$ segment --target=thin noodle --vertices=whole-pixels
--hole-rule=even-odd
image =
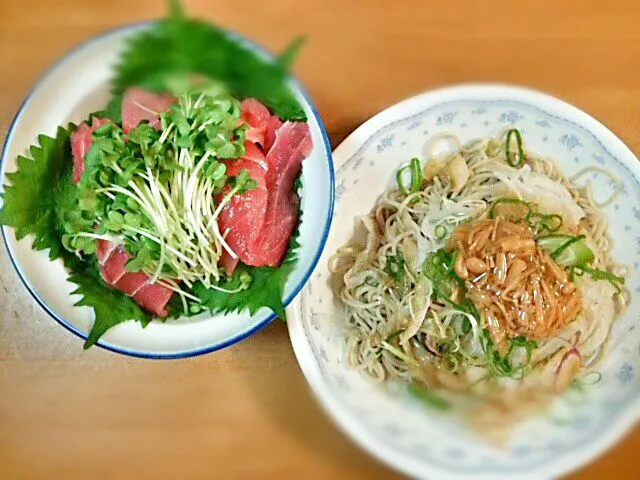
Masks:
[[[434,389],[441,389],[450,401],[458,402],[452,391],[464,391],[481,400],[483,414],[473,417],[478,421],[501,425],[535,408],[551,398],[556,373],[566,353],[573,348],[581,353],[583,369],[598,366],[614,316],[593,315],[589,302],[603,296],[612,298],[616,314],[628,304],[629,294],[624,288],[618,295],[607,282],[589,280],[586,274],[576,280],[575,287],[565,271],[534,241],[534,233],[526,223],[514,223],[503,217],[489,218],[488,208],[497,198],[524,198],[527,193],[518,189],[518,176],[531,172],[565,188],[567,195],[581,214],[577,224],[562,211],[563,231],[582,236],[596,256],[591,266],[618,274],[628,272],[628,268],[614,263],[609,255],[612,243],[601,208],[612,203],[621,189],[617,179],[612,196],[600,204],[593,201],[589,181],[581,187],[574,182],[589,172],[610,173],[598,167],[589,167],[568,179],[550,159],[528,155],[520,172],[507,165],[503,136],[479,140],[464,145],[451,134],[432,137],[424,148],[429,161],[436,144],[443,139],[453,140],[460,150],[439,156],[432,166],[428,160],[424,171],[429,173],[421,190],[406,196],[396,188],[384,191],[371,215],[363,218],[367,242],[349,244],[339,250],[329,261],[338,295],[346,307],[346,363],[377,381],[418,381]],[[508,340],[523,336],[537,341],[530,365],[520,380],[496,378],[483,350],[482,332],[485,327],[503,354]],[[419,282],[427,282],[426,292],[434,292],[439,285],[422,274],[425,259],[444,246],[457,253],[454,270],[464,281],[465,288],[452,288],[448,299],[437,298],[431,293],[416,295]],[[394,280],[387,271],[390,254],[403,257],[401,281]],[[465,293],[479,312],[478,318],[459,308]],[[452,158],[463,158],[467,171],[448,169]],[[448,239],[437,238],[435,226],[446,229]],[[464,320],[472,320],[472,330],[463,330]],[[451,183],[466,180],[454,190]]]

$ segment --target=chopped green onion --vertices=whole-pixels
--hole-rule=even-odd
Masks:
[[[527,340],[524,336],[520,336],[515,338],[509,339],[509,348],[507,353],[504,357],[509,358],[511,352],[516,348],[525,348],[527,353],[527,364],[531,361],[532,351],[538,347],[538,343],[533,340]]]
[[[557,214],[546,215],[542,214],[534,214],[535,217],[539,218],[539,221],[531,226],[539,231],[546,230],[551,233],[558,231],[561,227],[563,223],[563,220],[561,216]]]
[[[512,129],[507,132],[505,149],[507,162],[509,165],[515,168],[519,168],[524,162],[525,155],[523,150],[521,132],[517,129]],[[511,153],[511,139],[512,135],[515,135],[518,149],[517,157]]]
[[[423,175],[421,166],[418,158],[412,158],[409,165],[402,168],[397,171],[396,176],[398,187],[404,195],[409,195],[417,192],[421,189],[423,181]],[[408,189],[403,179],[403,174],[409,170],[411,177]]]
[[[489,367],[494,376],[499,377],[504,376],[519,379],[523,377],[525,367],[530,363],[532,355],[532,351],[538,347],[537,341],[529,340],[522,336],[510,339],[507,352],[503,357],[499,352],[494,345],[489,332],[485,329],[482,336],[482,345],[487,361]],[[511,354],[518,348],[526,348],[527,360],[526,365],[522,366],[514,366],[511,362]]]
[[[466,291],[465,282],[455,274],[454,266],[458,253],[457,251],[451,251],[441,248],[428,257],[423,266],[422,273],[432,281],[434,298],[436,298],[451,305],[458,310],[465,312],[479,319],[478,312],[474,305],[466,296]],[[451,284],[453,283],[457,284],[465,295],[460,304],[450,299],[452,291]]]
[[[579,269],[584,273],[587,273],[597,280],[606,280],[610,282],[616,289],[619,293],[621,291],[621,287],[625,282],[624,278],[611,273],[606,271],[595,268],[590,267],[585,264],[580,264],[575,267]]]
[[[586,237],[583,235],[579,235],[581,236],[576,236],[568,240],[557,248],[550,254],[551,258],[556,259],[560,256],[560,254],[570,246],[575,243],[580,241]]]
[[[385,341],[387,343],[391,342],[391,340],[392,340],[398,336],[404,331],[402,330],[397,330],[388,335]],[[381,347],[376,351],[376,355],[380,355],[382,353],[383,347]]]
[[[424,387],[414,382],[408,384],[407,389],[408,393],[412,395],[414,398],[418,399],[428,406],[442,411],[450,409],[451,405],[446,401],[436,395]]]
[[[405,260],[403,256],[399,254],[394,255],[387,255],[386,264],[385,262],[384,271],[388,274],[395,280],[399,282],[403,280],[405,276],[404,265],[405,267]]]
[[[568,267],[589,263],[596,257],[588,246],[583,242],[584,236],[575,236],[559,234],[554,234],[537,238],[538,245],[547,251],[558,264]]]
[[[472,329],[472,325],[471,322],[468,317],[465,316],[462,325],[462,330],[463,334],[467,334]]]
[[[447,228],[440,224],[435,226],[434,233],[435,235],[438,240],[441,240],[447,237],[448,233],[448,232]]]
[[[403,331],[404,330],[398,330],[388,335],[386,339],[386,342],[390,342],[392,340],[396,337],[400,335]]]

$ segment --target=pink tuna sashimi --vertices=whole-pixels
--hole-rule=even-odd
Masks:
[[[135,295],[147,282],[150,278],[143,271],[131,273],[132,272],[125,272],[115,284],[115,288],[116,288],[129,296]]]
[[[84,171],[84,158],[90,147],[93,141],[92,133],[104,124],[111,122],[111,120],[106,118],[100,119],[94,116],[90,126],[85,123],[80,124],[71,135],[70,139],[73,159],[74,163],[73,174],[73,180],[76,184],[79,182]]]
[[[143,272],[125,272],[125,265],[130,256],[122,245],[98,239],[98,256],[102,278],[111,286],[131,296],[138,305],[162,317],[167,315],[166,305],[173,294],[173,291],[157,283],[153,284],[148,283],[149,277]]]
[[[157,283],[153,284],[149,284],[147,283],[141,288],[133,296],[134,301],[140,306],[161,317],[165,317],[167,314],[166,305],[170,299],[174,292],[171,290]]]
[[[276,139],[266,157],[267,171],[261,170],[262,160],[251,145],[245,145],[247,159],[226,162],[229,176],[235,175],[244,167],[258,183],[258,187],[234,198],[222,211],[218,219],[218,225],[227,242],[232,249],[245,264],[253,266],[276,266],[282,261],[298,219],[299,198],[293,190],[293,184],[300,171],[302,162],[312,149],[311,135],[307,123],[287,122],[275,130]],[[220,262],[231,274],[237,263],[228,254],[223,254]]]
[[[299,203],[299,198],[293,190],[293,185],[296,177],[300,172],[303,159],[308,156],[312,148],[311,134],[307,123],[299,122],[286,122],[278,129],[275,141],[266,158],[268,167],[266,178],[266,185],[269,193],[264,223],[260,234],[251,251],[251,265],[259,266],[264,265],[277,266],[282,260],[287,249],[290,237],[294,230],[298,221]]]
[[[143,121],[148,121],[151,126],[157,130],[161,129],[160,114],[168,109],[171,104],[175,103],[176,98],[169,94],[160,94],[152,92],[136,87],[132,87],[124,92],[122,104],[122,126],[125,133],[136,127]]]
[[[248,124],[249,128],[245,134],[245,139],[264,146],[266,128],[271,116],[268,109],[256,99],[250,98],[241,102],[241,116],[239,122],[241,124]]]
[[[127,253],[122,245],[118,245],[111,253],[102,265],[100,265],[100,270],[103,278],[109,285],[114,286],[126,272],[125,271],[125,265],[131,256]]]
[[[240,260],[238,256],[235,260],[226,250],[223,250],[222,254],[219,260],[219,265],[224,268],[227,275],[231,276],[235,270]]]
[[[229,246],[243,262],[248,263],[250,259],[250,249],[260,232],[263,225],[267,204],[268,195],[265,180],[265,159],[258,147],[246,141],[245,148],[248,157],[236,160],[226,160],[227,173],[230,177],[235,176],[243,169],[247,170],[251,178],[257,182],[257,187],[242,194],[236,194],[222,210],[217,220],[219,229]],[[231,258],[226,259],[224,255],[221,261],[226,263],[225,268],[231,274],[237,263]],[[217,198],[220,202],[228,192],[230,187],[226,187]]]
[[[269,120],[266,127],[265,136],[263,147],[263,151],[267,154],[275,142],[277,130],[282,126],[283,123],[278,116],[273,115]]]
[[[264,154],[257,145],[249,141],[245,141],[244,145],[245,153],[242,159],[252,161],[262,168],[265,173],[268,168],[265,156]],[[239,170],[233,167],[232,168],[233,172],[238,172],[242,169]],[[227,173],[229,176],[229,163],[227,163]],[[234,176],[238,173],[233,173]]]
[[[96,254],[98,258],[100,266],[104,264],[109,257],[113,251],[119,244],[105,240],[97,240],[97,249]]]

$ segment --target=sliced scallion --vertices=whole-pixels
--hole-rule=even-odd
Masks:
[[[396,174],[396,181],[401,192],[405,195],[409,195],[417,192],[421,189],[424,177],[422,171],[419,159],[417,158],[411,158],[410,164],[398,170]],[[407,187],[403,178],[406,172],[410,172],[410,177],[409,186]]]
[[[433,393],[426,388],[414,382],[407,385],[407,390],[414,398],[418,399],[426,405],[435,409],[444,411],[450,409],[451,405],[446,401]]]
[[[590,262],[596,257],[588,246],[583,241],[585,236],[575,236],[559,234],[540,236],[537,240],[538,245],[547,251],[558,264],[568,267],[576,266],[580,264],[585,264]]]
[[[441,240],[447,237],[448,233],[448,231],[446,227],[440,224],[435,226],[434,233],[435,235],[438,240]]]
[[[518,168],[524,163],[525,154],[522,145],[522,139],[520,131],[517,129],[511,129],[507,132],[505,150],[507,162],[511,167]],[[518,149],[517,156],[511,152],[511,139],[513,135],[515,135]]]

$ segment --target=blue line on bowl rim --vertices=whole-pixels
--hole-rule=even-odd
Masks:
[[[12,137],[16,126],[35,91],[40,87],[44,81],[76,55],[98,42],[116,35],[120,35],[151,27],[156,21],[151,20],[133,23],[110,29],[92,37],[70,50],[48,67],[35,83],[20,106],[8,130],[0,160],[0,178],[4,178],[5,161],[8,151],[7,147]],[[318,246],[310,264],[302,279],[294,288],[292,292],[284,302],[285,307],[289,305],[307,282],[319,260],[327,240],[333,217],[335,190],[335,176],[330,143],[323,123],[307,92],[294,77],[290,75],[290,80],[306,101],[318,124],[323,140],[328,165],[330,186],[329,205],[324,229]],[[175,359],[192,357],[216,351],[241,341],[260,330],[276,318],[275,314],[271,313],[264,320],[245,331],[222,342],[193,350],[171,353],[149,353],[126,349],[100,341],[95,344],[106,350],[134,357],[150,359]],[[1,226],[2,236],[9,258],[21,281],[34,299],[46,313],[62,326],[84,340],[88,339],[87,335],[57,315],[31,287],[19,267],[7,240],[7,227]],[[275,58],[266,48],[229,29],[224,29],[226,33],[245,43],[251,48],[270,59]]]

